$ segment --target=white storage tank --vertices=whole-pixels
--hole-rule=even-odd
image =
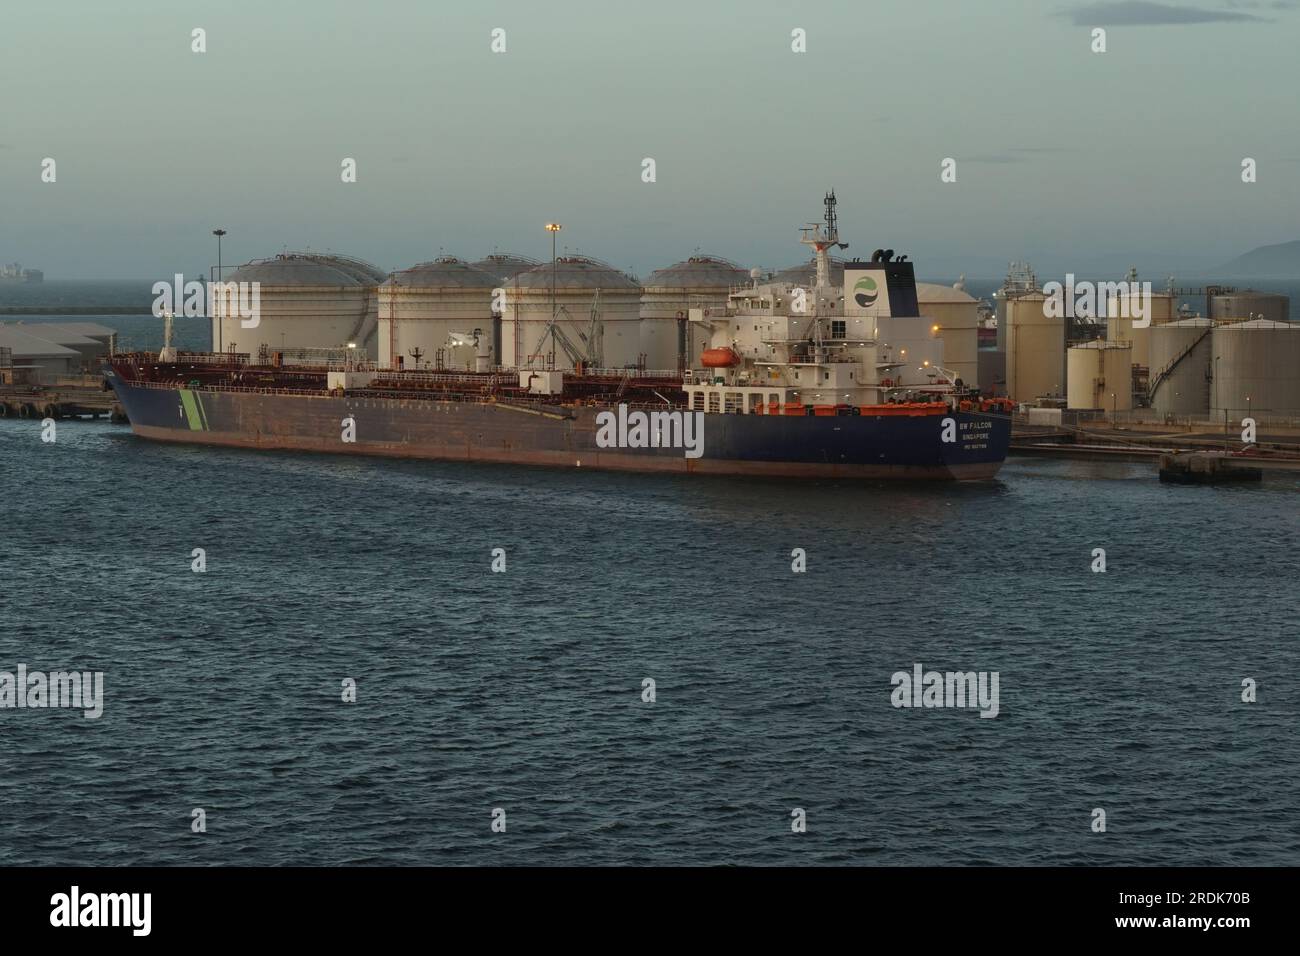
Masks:
[[[1226,416],[1228,422],[1237,422],[1248,416],[1261,420],[1299,418],[1300,413],[1300,324],[1257,319],[1234,324],[1216,325],[1212,333],[1212,373],[1215,377],[1211,389],[1212,418],[1218,422]]]
[[[510,367],[545,366],[553,350],[556,368],[572,368],[574,363],[560,344],[546,335],[552,316],[552,285],[554,280],[557,322],[573,348],[585,354],[589,347],[585,339],[591,324],[593,306],[598,314],[598,365],[607,368],[622,368],[643,363],[640,333],[640,286],[635,280],[611,266],[593,258],[574,255],[557,259],[553,269],[548,261],[505,281],[505,306],[502,322],[502,364]]]
[[[1203,418],[1209,414],[1212,346],[1212,324],[1208,318],[1197,316],[1153,326],[1150,331],[1150,369],[1149,390],[1152,408],[1161,416]]]
[[[965,291],[964,283],[960,281],[952,286],[918,282],[916,286],[920,314],[931,321],[934,333],[943,343],[943,365],[955,373],[969,387],[983,387],[979,380],[978,332],[979,319],[978,301]]]
[[[498,278],[457,258],[446,256],[393,273],[379,288],[379,315],[378,358],[382,367],[475,368],[478,351],[465,343],[464,336],[473,336],[476,330],[492,365],[497,362],[492,305],[493,289],[499,286]],[[453,344],[452,333],[459,333]]]
[[[652,272],[646,280],[642,291],[640,316],[641,351],[645,354],[648,369],[671,370],[680,368],[681,352],[687,345],[682,339],[690,308],[725,308],[730,290],[749,284],[749,272],[731,261],[712,256],[692,256],[686,260]]]
[[[1072,409],[1102,409],[1107,412],[1126,411],[1132,408],[1131,346],[1099,340],[1072,347],[1068,350],[1067,365],[1067,406]]]
[[[246,328],[233,300],[234,292],[226,292],[230,300],[225,306],[219,296],[213,319],[213,349],[250,354],[255,362],[264,348],[268,352],[307,348],[346,348],[350,343],[373,359],[377,353],[378,285],[384,274],[372,265],[345,257],[299,253],[286,253],[269,258],[250,261],[224,276],[224,283],[258,283],[260,313],[257,326]]]
[[[1061,397],[1065,395],[1066,376],[1065,337],[1065,319],[1045,315],[1046,295],[1038,292],[1005,299],[1004,303],[1007,321],[1006,379],[1008,396],[1018,402],[1031,402],[1045,396]]]

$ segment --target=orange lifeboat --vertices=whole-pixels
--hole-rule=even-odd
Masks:
[[[701,356],[702,365],[707,368],[725,368],[741,365],[742,357],[729,347],[705,349]]]

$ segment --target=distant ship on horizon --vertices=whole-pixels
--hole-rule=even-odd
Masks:
[[[0,282],[20,282],[39,283],[44,281],[44,273],[38,269],[25,268],[18,262],[0,266]]]

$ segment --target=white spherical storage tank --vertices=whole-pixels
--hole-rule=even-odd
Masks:
[[[1072,409],[1102,409],[1108,412],[1129,410],[1132,406],[1131,346],[1098,340],[1069,348],[1067,356],[1067,406]]]
[[[548,332],[552,317],[552,286],[554,282],[557,323],[563,340],[578,354],[592,356],[591,367],[620,368],[639,365],[642,360],[640,332],[640,287],[637,282],[608,264],[584,256],[566,256],[556,260],[553,271],[551,263],[545,263],[505,281],[505,306],[502,321],[502,365],[521,367],[548,365],[553,354],[555,368],[574,368],[574,360],[562,342]],[[587,341],[594,307],[598,319],[592,343]]]
[[[1212,333],[1213,343],[1211,401],[1212,416],[1217,421],[1226,417],[1229,422],[1238,422],[1248,416],[1260,421],[1300,418],[1300,324],[1259,319],[1239,323],[1215,326]]]
[[[1191,317],[1151,327],[1149,344],[1150,360],[1149,392],[1152,407],[1159,415],[1197,418],[1209,415],[1212,343],[1210,319],[1202,317]]]
[[[482,352],[490,356],[489,364],[496,364],[497,358],[493,337],[494,318],[492,311],[493,290],[499,286],[499,278],[454,257],[441,257],[394,273],[379,288],[378,361],[382,367],[427,367],[455,369],[474,368],[479,352],[467,340],[477,332],[482,344]]]
[[[920,314],[931,321],[934,334],[943,341],[943,366],[953,371],[967,386],[980,387],[978,368],[978,301],[967,293],[963,287],[918,282],[916,286]]]
[[[730,290],[748,284],[749,272],[733,262],[713,256],[693,256],[685,260],[652,272],[643,284],[640,318],[641,350],[646,356],[647,368],[670,371],[679,368],[680,352],[687,344],[681,340],[690,308],[725,308]]]
[[[351,344],[371,358],[377,354],[378,285],[385,275],[371,264],[340,256],[304,253],[286,253],[269,258],[251,261],[223,277],[226,286],[217,297],[214,319],[214,349],[250,354],[256,363],[262,350],[269,352],[298,349],[345,349]],[[243,293],[230,287],[230,283],[240,283],[239,289],[256,290],[259,313],[254,324],[237,312]]]

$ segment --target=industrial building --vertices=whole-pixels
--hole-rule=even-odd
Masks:
[[[378,287],[387,275],[370,263],[344,256],[308,253],[285,253],[267,259],[253,260],[223,277],[225,283],[259,283],[260,316],[257,325],[246,328],[234,301],[217,301],[213,318],[213,350],[252,354],[304,348],[355,348],[373,360],[378,355]]]
[[[645,282],[641,295],[640,327],[641,347],[648,369],[677,369],[683,355],[693,354],[686,340],[688,311],[692,308],[726,308],[729,291],[745,286],[749,278],[749,272],[731,261],[717,257],[698,255],[651,273]]]
[[[114,330],[92,322],[19,322],[0,323],[0,349],[5,349],[8,361],[4,375],[7,384],[51,384],[62,378],[98,373],[104,356],[110,354],[116,334]]]
[[[378,360],[381,367],[474,368],[480,353],[488,355],[494,365],[499,354],[499,317],[494,320],[492,309],[493,289],[499,286],[500,278],[449,255],[393,273],[379,287]],[[477,335],[480,348],[472,341]]]
[[[587,256],[564,256],[518,274],[504,283],[505,297],[501,328],[501,364],[508,366],[545,366],[553,362],[555,368],[573,368],[579,361],[590,367],[620,368],[644,364],[640,332],[641,287],[635,280],[604,262]],[[553,313],[558,331],[551,333]]]

